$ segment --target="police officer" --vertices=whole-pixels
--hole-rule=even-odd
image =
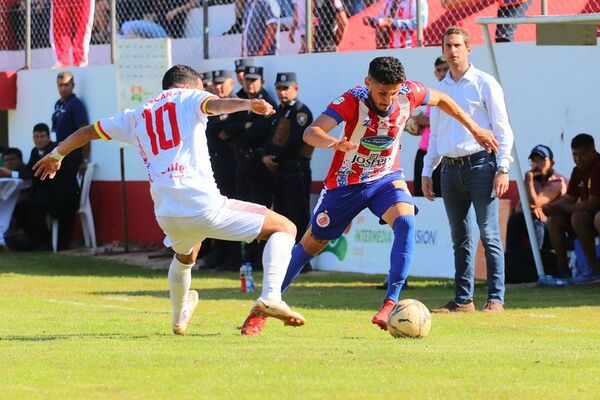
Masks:
[[[233,62],[235,63],[235,67],[236,77],[239,84],[243,87],[244,83],[244,79],[245,69],[248,66],[253,66],[255,62],[251,59],[237,59]]]
[[[213,71],[209,71],[205,72],[199,73],[205,90],[211,93],[214,93],[213,75]]]
[[[274,189],[273,206],[274,210],[289,218],[297,227],[297,242],[301,239],[309,222],[310,215],[309,204],[311,177],[310,160],[314,148],[303,141],[303,133],[306,127],[312,123],[313,117],[310,109],[297,98],[299,88],[295,73],[286,72],[277,74],[275,85],[277,96],[281,102],[271,123],[270,138],[266,146],[262,162],[273,175],[274,181]]]
[[[229,118],[232,124],[229,133],[234,139],[234,145],[236,157],[236,182],[237,186],[236,195],[238,199],[260,204],[270,208],[272,203],[272,176],[270,172],[261,161],[264,154],[264,148],[269,136],[271,116],[263,116],[245,111],[232,114]],[[276,108],[276,103],[264,88],[263,68],[258,66],[246,66],[244,72],[244,84],[236,96],[246,99],[264,99]],[[245,247],[246,250],[244,260],[250,262],[256,267],[261,267],[261,247],[253,244]]]
[[[212,168],[217,185],[221,193],[230,198],[236,198],[236,161],[231,132],[235,129],[235,125],[232,121],[229,114],[223,114],[209,117],[206,132]],[[201,267],[205,269],[237,270],[241,262],[241,248],[238,242],[215,240],[212,250],[207,256],[201,259]],[[211,73],[214,93],[221,98],[232,97],[234,83],[232,71],[224,70],[216,70]]]

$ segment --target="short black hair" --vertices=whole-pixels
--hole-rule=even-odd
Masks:
[[[434,63],[434,67],[436,67],[442,64],[448,63],[445,57],[444,56],[440,56],[438,57],[437,57]]]
[[[168,70],[163,77],[162,84],[162,89],[165,90],[173,87],[177,84],[195,84],[198,79],[202,80],[201,74],[192,68],[186,65],[179,64],[175,65]]]
[[[16,155],[18,159],[22,161],[23,160],[23,156],[21,150],[17,148],[9,147],[4,151],[3,156],[4,157],[8,155]]]
[[[590,135],[585,133],[580,133],[573,138],[571,142],[571,148],[574,149],[588,149],[595,148],[595,144],[593,136]]]
[[[404,82],[405,78],[405,73],[403,65],[396,57],[375,57],[370,63],[368,73],[371,78],[381,84],[396,84]]]
[[[33,128],[33,132],[45,132],[49,137],[50,135],[50,130],[48,125],[44,123],[37,123]]]

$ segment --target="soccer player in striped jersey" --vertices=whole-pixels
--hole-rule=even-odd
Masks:
[[[184,335],[198,302],[198,292],[190,290],[192,269],[202,242],[205,238],[251,242],[255,239],[267,240],[263,256],[264,277],[262,293],[254,305],[253,313],[280,319],[287,325],[299,326],[305,323],[303,316],[291,310],[281,298],[280,290],[295,241],[296,227],[288,219],[260,205],[234,200],[221,195],[216,185],[210,163],[205,130],[208,116],[244,111],[265,115],[275,114],[272,106],[264,100],[248,99],[220,98],[204,91],[199,73],[188,66],[176,65],[167,71],[163,78],[161,94],[135,110],[129,110],[80,129],[66,139],[34,166],[35,175],[43,179],[52,178],[61,165],[62,158],[72,151],[95,139],[116,140],[130,144],[136,147],[146,167],[157,221],[166,235],[165,244],[176,252],[169,268],[168,278],[173,314],[173,333]]]
[[[472,134],[476,140],[490,152],[498,150],[498,144],[492,132],[479,126],[446,94],[426,87],[420,82],[406,80],[403,66],[399,60],[393,57],[377,57],[371,61],[364,86],[355,87],[333,100],[326,109],[304,132],[304,140],[315,147],[331,148],[334,152],[333,160],[325,181],[325,185],[305,235],[292,251],[292,256],[282,288],[283,293],[306,263],[323,249],[329,241],[339,238],[346,227],[358,213],[367,207],[393,229],[394,237],[390,258],[388,289],[381,308],[372,319],[372,323],[387,330],[387,316],[398,300],[401,289],[406,279],[413,254],[415,239],[415,207],[405,182],[404,176],[397,163],[401,134],[408,119],[415,108],[422,105],[436,106],[461,122]],[[266,317],[250,313],[242,328],[242,335],[259,336],[266,321]],[[340,139],[333,137],[328,133],[342,122],[346,124]]]

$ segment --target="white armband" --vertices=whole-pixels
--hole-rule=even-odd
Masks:
[[[57,147],[53,149],[51,153],[49,153],[49,156],[59,161],[61,161],[65,156],[66,155],[62,155],[58,152]]]

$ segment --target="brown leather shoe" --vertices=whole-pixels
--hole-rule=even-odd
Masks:
[[[504,308],[503,304],[498,301],[494,300],[488,300],[486,304],[481,311],[486,312],[503,312]]]
[[[440,308],[432,309],[431,312],[436,313],[442,313],[465,312],[476,312],[475,306],[473,301],[468,302],[464,304],[457,304],[454,300],[450,300],[447,304]]]

